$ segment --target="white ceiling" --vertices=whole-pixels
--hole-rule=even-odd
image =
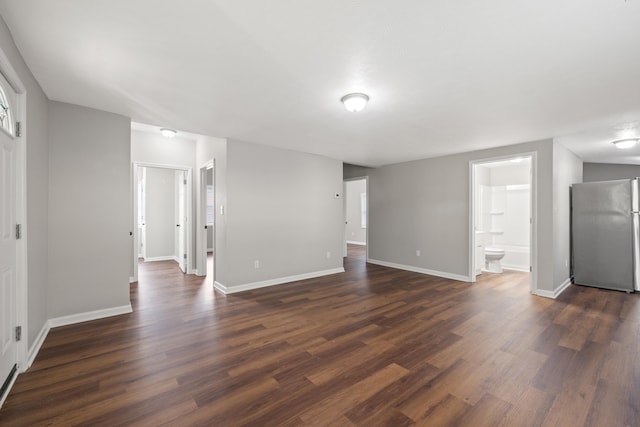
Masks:
[[[588,161],[640,163],[640,148],[623,156],[610,143],[611,136],[621,128],[640,121],[640,0],[457,0],[321,0],[191,0],[171,1],[143,0],[0,0],[0,11],[32,71],[49,98],[123,114],[138,122],[320,154],[352,163],[372,166],[554,137]],[[357,91],[367,93],[372,100],[362,113],[348,113],[339,102],[342,95]]]

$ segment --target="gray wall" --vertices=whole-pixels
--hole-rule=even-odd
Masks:
[[[226,230],[225,254],[223,262],[216,258],[216,280],[223,285],[229,287],[343,267],[343,199],[334,197],[336,193],[342,195],[342,162],[314,155],[231,140],[227,147],[227,204],[224,219]],[[254,269],[254,260],[260,260],[260,269]],[[220,237],[216,236],[216,252]],[[325,257],[327,252],[331,254],[330,258]]]
[[[346,200],[346,225],[347,241],[366,244],[366,228],[361,228],[361,194],[366,192],[366,180],[351,181],[346,181],[346,192],[345,196]]]
[[[570,255],[570,188],[572,184],[582,182],[583,170],[582,160],[559,143],[554,143],[554,175],[553,179],[554,183],[553,193],[554,201],[554,218],[553,227],[554,249],[554,283],[558,286],[570,279],[570,269],[569,265]]]
[[[535,184],[537,188],[537,228],[538,289],[552,292],[555,288],[553,246],[553,141],[547,140],[391,165],[369,170],[369,255],[371,259],[431,270],[465,277],[469,276],[469,161],[533,152],[537,153],[538,172]],[[421,257],[416,256],[416,249],[421,249]]]
[[[129,255],[132,248],[130,204],[130,120],[122,116],[64,103],[49,102],[50,149],[49,170],[49,276],[48,313],[51,318],[127,305],[129,301]]]
[[[615,164],[597,163],[584,163],[583,170],[583,181],[586,182],[603,181],[625,179],[640,177],[640,165]]]
[[[370,171],[374,169],[372,168],[361,166],[345,163],[343,163],[343,178],[345,179],[358,178],[368,176]]]
[[[145,189],[146,203],[146,216],[145,220],[146,234],[146,258],[163,257],[173,257],[175,254],[175,241],[174,237],[175,229],[175,225],[174,212],[176,207],[175,180],[174,176],[175,171],[171,169],[148,167],[146,170],[146,185]]]
[[[48,319],[47,310],[48,280],[47,274],[48,256],[48,190],[47,185],[49,172],[48,159],[49,154],[48,141],[48,100],[18,51],[4,21],[0,16],[0,48],[12,65],[26,89],[26,115],[24,119],[25,131],[21,141],[26,144],[27,218],[25,230],[28,257],[27,272],[28,327],[25,331],[29,349]]]

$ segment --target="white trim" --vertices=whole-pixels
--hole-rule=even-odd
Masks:
[[[27,114],[27,98],[26,88],[5,52],[0,47],[0,70],[17,95],[15,102],[16,113],[12,119],[22,123],[22,137],[13,137],[16,141],[16,164],[15,177],[16,203],[15,222],[23,225],[22,239],[18,240],[16,247],[16,290],[15,299],[16,309],[15,326],[22,326],[25,335],[23,339],[17,343],[16,352],[16,363],[18,367],[18,373],[24,372],[27,363],[28,345],[28,253],[27,248],[28,244],[27,201],[27,148],[29,124]]]
[[[262,288],[281,284],[320,277],[330,275],[337,274],[346,272],[343,267],[338,268],[301,274],[279,278],[233,286],[226,286],[214,280],[214,287],[225,295],[240,292]]]
[[[535,295],[548,298],[555,299],[559,297],[571,284],[571,279],[566,279],[562,284],[562,285],[553,291],[541,290],[539,289],[535,292],[531,292]]]
[[[2,408],[2,406],[9,395],[11,390],[19,375],[20,371],[20,369],[18,369],[13,376],[13,377],[5,392],[4,396],[0,398],[0,408]]]
[[[131,303],[121,306],[98,310],[66,316],[50,319],[48,322],[50,328],[52,328],[74,324],[110,317],[124,314],[133,313]]]
[[[469,277],[472,282],[476,282],[475,265],[475,247],[476,243],[475,228],[475,219],[474,217],[476,205],[475,194],[475,166],[483,164],[518,157],[530,157],[530,215],[531,221],[529,230],[530,232],[530,264],[531,268],[530,281],[530,292],[534,294],[538,294],[538,261],[537,257],[538,247],[538,185],[537,154],[536,150],[530,152],[514,153],[488,158],[470,160],[469,163],[469,232]]]
[[[178,258],[177,257],[173,255],[174,256],[166,256],[152,257],[148,257],[144,259],[144,262],[150,262],[169,261],[173,261],[178,262]]]
[[[130,284],[133,283],[137,282],[138,280],[135,278],[131,276],[130,275],[129,282]]]
[[[529,268],[520,266],[506,264],[502,263],[502,265],[503,269],[508,270],[516,271],[521,272],[525,272],[529,273],[530,272]]]
[[[132,180],[131,185],[132,205],[132,227],[134,231],[132,246],[134,255],[133,266],[133,277],[136,282],[138,278],[138,258],[137,254],[139,250],[139,229],[137,225],[137,211],[138,197],[137,186],[139,168],[145,167],[149,167],[169,169],[187,171],[186,209],[185,214],[187,218],[187,228],[185,246],[185,251],[187,256],[185,274],[192,274],[193,254],[192,255],[193,229],[194,217],[192,209],[193,175],[193,168],[188,165],[180,165],[162,164],[136,161],[132,161]]]
[[[29,349],[26,369],[30,368],[38,354],[40,349],[49,333],[50,329],[49,321],[46,321],[30,349]]]
[[[201,165],[198,170],[198,177],[196,181],[196,230],[195,234],[196,242],[196,254],[195,256],[197,276],[204,277],[208,275],[207,257],[210,250],[214,250],[207,248],[208,244],[208,227],[212,227],[213,241],[212,243],[215,248],[216,233],[215,229],[217,210],[216,170],[215,162],[215,158],[211,158]],[[206,212],[207,204],[207,170],[213,169],[214,205],[214,224],[208,224]],[[215,268],[213,268],[214,279],[215,281]],[[215,256],[212,264],[215,266]]]
[[[366,246],[366,242],[352,241],[347,240],[347,243],[350,244],[364,246]]]
[[[370,241],[369,233],[370,227],[370,202],[371,198],[369,182],[369,175],[365,175],[359,177],[343,178],[343,220],[345,224],[343,228],[344,253],[342,257],[347,257],[347,243],[350,243],[347,241],[346,228],[346,183],[353,181],[365,180],[366,205],[366,213],[367,217],[366,219],[367,227],[365,228],[366,232],[366,242],[362,245],[366,246],[366,258],[369,259],[369,246],[365,243]]]
[[[460,281],[465,282],[469,282],[471,281],[469,277],[452,273],[444,272],[433,270],[412,266],[405,265],[389,262],[372,259],[367,259],[368,263],[379,265],[392,268],[414,272],[424,274]]]

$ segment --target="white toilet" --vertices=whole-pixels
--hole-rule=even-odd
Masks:
[[[505,255],[504,249],[493,247],[485,247],[485,267],[486,271],[494,273],[501,273],[503,272],[501,264],[501,260]]]

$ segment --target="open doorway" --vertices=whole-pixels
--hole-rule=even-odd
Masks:
[[[183,273],[191,274],[191,189],[191,169],[185,167],[136,163],[133,170],[134,178],[134,213],[135,223],[133,272],[132,282],[138,280],[138,262],[166,261],[170,260],[175,261]]]
[[[535,188],[534,184],[535,154],[524,154],[515,156],[471,162],[471,190],[470,265],[470,275],[473,282],[482,274],[491,275],[501,274],[506,270],[521,272],[527,275],[530,289],[533,293],[536,289],[535,272],[535,236],[533,229],[535,222]]]
[[[215,196],[215,163],[213,159],[200,167],[199,176],[200,187],[198,224],[199,236],[198,241],[197,274],[200,276],[206,276],[205,282],[213,286],[215,278],[215,215],[216,211]]]
[[[344,180],[344,215],[345,219],[344,244],[344,257],[357,259],[362,262],[366,262],[368,252],[367,248],[368,238],[368,177],[357,178]]]

